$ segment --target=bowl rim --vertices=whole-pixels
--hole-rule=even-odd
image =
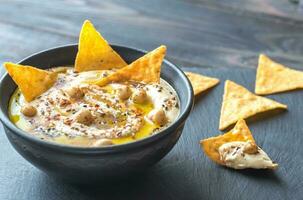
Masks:
[[[179,115],[176,120],[167,127],[156,134],[131,142],[116,145],[101,147],[95,147],[75,146],[63,144],[45,140],[42,140],[35,136],[30,134],[23,130],[19,128],[11,121],[6,113],[0,107],[0,119],[4,126],[12,132],[18,136],[22,138],[38,145],[43,146],[48,148],[71,153],[86,153],[93,154],[100,153],[117,152],[124,151],[128,150],[154,142],[159,139],[168,135],[184,123],[191,111],[194,103],[194,95],[192,86],[189,80],[183,71],[179,67],[168,60],[164,59],[164,63],[176,71],[181,78],[189,94],[187,99],[185,103],[185,107],[182,113],[180,109]],[[79,45],[75,42],[74,44],[70,44],[58,46],[46,49],[32,54],[26,57],[17,63],[20,64],[33,57],[43,53],[45,54],[53,51],[57,51],[64,48],[74,48]],[[123,48],[140,52],[141,53],[147,53],[147,51],[135,47],[113,44],[109,44],[114,48]],[[0,85],[2,85],[4,80],[9,76],[7,72],[2,76],[0,80]],[[177,93],[177,94],[179,98],[179,94]]]

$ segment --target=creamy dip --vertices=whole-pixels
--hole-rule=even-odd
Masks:
[[[226,166],[236,169],[252,168],[259,169],[271,168],[276,168],[278,165],[272,161],[266,153],[260,148],[256,146],[252,145],[252,143],[248,141],[249,142],[232,142],[226,143],[220,146],[219,149],[220,159],[224,162]]]
[[[125,143],[137,140],[154,134],[165,128],[175,120],[179,114],[179,101],[176,93],[168,83],[161,79],[160,84],[147,84],[135,82],[123,83],[112,83],[102,87],[95,85],[85,83],[86,81],[106,76],[112,72],[108,70],[75,73],[72,68],[62,68],[53,68],[59,72],[57,81],[54,86],[31,102],[27,103],[24,98],[19,89],[17,89],[11,98],[9,110],[11,120],[20,128],[31,134],[35,135],[44,140],[51,140],[61,143],[79,146],[100,146]]]

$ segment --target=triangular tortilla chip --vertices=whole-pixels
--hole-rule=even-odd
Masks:
[[[237,123],[233,129],[226,133],[225,134],[214,137],[208,138],[200,141],[200,143],[203,149],[207,156],[217,163],[223,165],[225,164],[220,160],[219,147],[224,144],[230,142],[241,141],[245,142],[250,141],[255,144],[255,141],[249,129],[246,124],[246,122],[242,119],[240,119]]]
[[[9,74],[17,85],[24,96],[26,101],[29,102],[46,91],[51,87],[53,86],[57,79],[57,73],[43,70],[29,66],[20,65],[12,63],[4,63],[4,65]]]
[[[80,72],[84,71],[97,70],[109,69],[116,68],[121,68],[127,65],[127,64],[111,47],[108,43],[95,28],[90,21],[86,20],[83,25],[81,30],[79,39],[78,52],[76,57],[75,66],[75,71]]]
[[[255,91],[256,94],[263,95],[277,93],[297,89],[303,89],[303,71],[299,71],[291,69],[287,67],[275,62],[265,55],[261,54],[259,57],[259,61],[256,78]]]
[[[137,81],[139,82],[150,83],[159,83],[160,79],[161,65],[163,61],[166,51],[166,47],[162,45],[161,46],[154,50],[146,54],[133,62],[129,65],[113,73],[108,76],[96,81],[89,82],[89,83],[96,84],[100,86],[106,85],[107,84],[111,82]]]
[[[204,76],[200,74],[189,72],[185,72],[185,73],[189,79],[192,85],[194,91],[194,95],[197,95],[210,88],[213,87],[219,83],[219,79],[209,77],[205,76]]]
[[[251,133],[244,120],[240,119],[232,130],[222,135],[217,136],[206,139],[199,141],[204,151],[209,158],[219,164],[236,169],[254,168],[257,169],[276,169],[278,166],[278,164],[274,163],[269,157],[256,143]],[[220,149],[222,145],[226,145],[221,149]],[[225,153],[221,154],[220,155],[220,151]],[[250,162],[247,161],[251,158]]]
[[[229,80],[225,81],[225,88],[221,110],[219,129],[222,130],[235,123],[240,119],[245,119],[259,113],[280,108],[281,109],[287,109],[287,106],[267,98],[258,96],[252,93],[245,88]]]

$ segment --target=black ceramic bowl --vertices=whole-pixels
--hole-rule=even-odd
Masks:
[[[167,81],[176,91],[180,100],[180,114],[176,120],[169,127],[155,135],[135,142],[120,145],[98,148],[89,148],[69,146],[41,140],[19,129],[9,120],[8,113],[8,108],[9,100],[16,87],[16,85],[7,73],[0,81],[0,118],[4,126],[5,132],[10,142],[17,151],[27,160],[35,166],[50,175],[73,182],[84,183],[103,180],[109,178],[119,177],[145,169],[154,164],[166,155],[172,148],[178,140],[182,132],[186,120],[192,108],[193,102],[193,91],[190,83],[182,71],[169,61],[165,60],[162,66],[161,77]],[[73,65],[77,51],[77,45],[70,45],[51,49],[35,54],[21,61],[20,64],[26,64],[45,69],[52,67],[66,65]],[[112,47],[129,63],[147,52],[140,50],[121,46],[113,45]]]

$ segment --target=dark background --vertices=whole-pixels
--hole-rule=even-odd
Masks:
[[[287,0],[176,0],[132,0],[128,1],[122,0],[60,0],[43,1],[37,0],[0,0],[0,62],[9,61],[17,61],[35,52],[59,45],[77,42],[80,29],[84,19],[90,19],[109,42],[150,50],[162,44],[168,45],[168,58],[184,68],[205,67],[246,67],[255,68],[257,61],[257,57],[260,52],[264,52],[296,67],[301,67],[303,47],[303,16],[299,11],[299,6]]]
[[[90,19],[109,42],[150,50],[162,44],[168,45],[167,58],[186,70],[200,72],[205,68],[213,68],[234,71],[240,81],[243,75],[238,70],[256,67],[258,54],[265,53],[277,60],[295,68],[303,69],[303,16],[298,4],[285,0],[253,0],[249,1],[239,0],[127,0],[92,0],[36,1],[24,0],[0,0],[0,63],[7,61],[16,62],[33,53],[56,46],[77,42],[80,29],[84,19]],[[196,142],[204,137],[217,134],[217,116],[210,120],[210,127],[203,134],[198,133],[209,124],[197,120],[202,112],[214,113],[200,103],[208,98],[216,98],[219,105],[221,95],[213,92],[222,90],[223,83],[206,97],[198,100],[197,106],[189,120],[181,140],[170,154],[157,165],[145,174],[121,183],[117,183],[109,187],[99,186],[95,188],[79,186],[73,186],[51,179],[33,167],[19,156],[8,143],[2,130],[0,134],[0,199],[18,200],[29,199],[92,199],[97,198],[152,199],[219,199],[237,198],[242,199],[253,199],[253,195],[261,195],[278,199],[295,199],[302,195],[302,173],[297,175],[302,165],[297,166],[292,160],[292,169],[282,166],[276,174],[259,172],[236,172],[218,167],[207,159]],[[269,145],[264,138],[258,136],[257,141]],[[282,159],[278,152],[270,152],[275,158]],[[232,183],[227,180],[232,180],[237,183],[235,187],[225,187]],[[303,130],[299,121],[295,120],[299,125],[294,132]],[[256,131],[264,125],[258,124],[251,128]],[[213,73],[225,77],[220,70]],[[249,184],[257,184],[253,189],[248,188]],[[253,80],[253,74],[247,77],[249,81]],[[295,116],[302,119],[299,112]],[[303,96],[296,93],[298,99]],[[295,170],[289,174],[287,170]],[[297,157],[302,160],[302,154]],[[239,178],[243,182],[236,182]],[[1,68],[1,74],[5,71]],[[243,70],[250,72],[254,70]],[[228,174],[224,176],[219,173]],[[213,174],[217,174],[214,179]]]

